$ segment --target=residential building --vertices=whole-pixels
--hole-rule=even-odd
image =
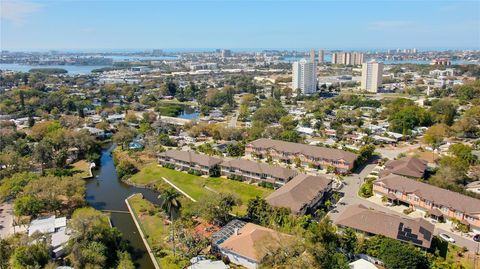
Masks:
[[[224,58],[231,57],[232,55],[232,54],[231,50],[225,49],[224,48],[221,52],[221,57]]]
[[[442,218],[449,222],[453,219],[457,219],[463,223],[469,225],[472,230],[480,233],[480,200],[431,185],[397,175],[392,174],[374,181],[373,186],[373,191],[375,195],[381,197],[385,196],[390,200],[399,202],[405,204],[414,209],[435,218]]]
[[[159,154],[158,160],[161,165],[166,166],[170,166],[183,171],[189,171],[191,170],[202,174],[203,175],[210,175],[218,170],[218,173],[220,168],[219,166],[223,161],[222,159],[199,154],[189,151],[169,150]]]
[[[318,61],[319,63],[323,63],[325,62],[324,58],[325,60],[325,53],[323,49],[321,50],[319,50]]]
[[[332,188],[332,180],[322,176],[315,176],[303,174],[299,174],[283,186],[272,193],[265,200],[271,205],[277,207],[283,207],[290,208],[292,213],[300,215],[312,212],[322,203],[324,199],[330,192]]]
[[[445,58],[436,58],[438,59],[433,59],[431,63],[431,65],[438,65],[447,66],[451,65],[451,63],[449,59]]]
[[[28,235],[30,236],[36,233],[46,234],[50,236],[51,240],[50,242],[52,251],[55,257],[60,257],[66,253],[64,248],[70,237],[67,227],[67,221],[66,217],[57,218],[54,216],[49,216],[36,219],[31,222],[28,228]]]
[[[351,205],[333,222],[340,227],[347,227],[366,234],[367,235],[380,235],[416,245],[427,249],[430,248],[432,242],[434,230],[434,225],[426,220],[422,218],[411,219],[371,209],[359,204]]]
[[[245,153],[251,157],[260,159],[267,158],[280,162],[293,163],[300,161],[301,165],[312,168],[325,169],[330,166],[334,167],[339,173],[348,173],[354,166],[357,155],[347,151],[336,149],[302,144],[262,138],[251,142],[246,145]]]
[[[466,190],[472,192],[479,194],[480,194],[480,181],[473,181],[466,185]]]
[[[394,174],[407,177],[414,178],[420,178],[424,177],[424,175],[427,169],[427,161],[423,160],[413,157],[405,157],[400,159],[387,161],[385,164],[385,168],[381,173],[380,171],[380,176],[386,176],[390,174]]]
[[[238,177],[245,181],[254,182],[262,182],[260,181],[268,182],[273,184],[282,185],[284,184],[294,177],[298,173],[295,171],[290,169],[277,166],[270,165],[253,161],[241,159],[233,159],[231,160],[227,160],[220,164],[221,170],[221,175],[229,177]]]
[[[382,62],[378,62],[372,61],[373,62],[363,63],[362,68],[361,89],[370,92],[374,92],[375,94],[382,85],[383,75],[383,64]]]
[[[214,261],[208,259],[204,256],[198,256],[191,259],[190,260],[191,265],[186,268],[189,269],[229,269],[230,267],[220,260]]]
[[[293,63],[293,71],[292,86],[293,90],[301,89],[303,94],[311,94],[316,92],[317,85],[316,74],[316,66],[314,62],[309,62],[304,59]]]
[[[333,53],[332,54],[332,61],[331,59],[332,64],[347,65],[361,65],[364,61],[364,55],[363,53],[351,52],[335,52]]]
[[[374,264],[364,259],[359,259],[355,261],[350,263],[349,264],[350,269],[378,269]]]
[[[312,49],[310,51],[310,62],[315,63],[315,51],[316,50]]]
[[[212,240],[214,248],[223,255],[228,257],[230,261],[235,264],[240,265],[249,269],[256,269],[259,263],[264,256],[276,246],[281,247],[280,241],[288,240],[292,236],[281,233],[268,228],[251,223],[247,223],[239,220],[232,220],[218,232],[213,235]]]

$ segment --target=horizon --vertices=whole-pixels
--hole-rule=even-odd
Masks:
[[[282,49],[309,48],[370,50],[374,48],[382,49],[410,48],[425,49],[480,49],[480,1],[398,1],[305,1],[292,2],[250,1],[112,1],[0,0],[1,8],[0,14],[1,50],[21,51],[62,50],[130,50],[148,47],[163,49],[206,49],[225,48],[235,50]]]

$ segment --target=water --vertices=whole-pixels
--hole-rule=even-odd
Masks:
[[[106,55],[105,58],[109,58],[112,59],[117,62],[120,61],[138,61],[157,60],[178,60],[178,57],[176,56],[144,56],[116,55]]]
[[[113,146],[108,149],[103,150],[101,156],[101,169],[93,174],[97,177],[88,181],[86,195],[87,202],[93,207],[100,210],[128,211],[125,201],[126,198],[135,193],[142,193],[147,200],[156,203],[160,203],[157,198],[158,194],[149,189],[134,187],[124,183],[118,179],[111,153]],[[134,250],[132,254],[139,268],[146,269],[155,269],[132,218],[130,214],[120,213],[111,213],[112,224],[122,232],[124,239],[128,240],[131,246]]]
[[[199,115],[199,113],[196,109],[191,107],[192,106],[183,106],[183,111],[182,109],[181,113],[176,117],[179,118],[185,119],[192,120],[198,119]]]
[[[91,65],[87,66],[83,65],[38,65],[16,64],[12,64],[0,63],[0,70],[9,70],[21,72],[27,72],[31,69],[36,68],[59,68],[67,70],[69,74],[73,75],[90,74],[92,70],[106,67],[110,67],[106,65],[96,66],[98,65]]]

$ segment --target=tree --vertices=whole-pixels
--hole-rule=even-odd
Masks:
[[[443,124],[438,124],[431,126],[425,133],[423,139],[425,143],[430,145],[432,148],[432,153],[434,157],[434,151],[439,148],[444,139],[448,134],[448,126],[447,126]]]
[[[234,206],[238,205],[239,201],[236,197],[230,194],[219,193],[221,194],[215,195],[207,196],[203,198],[196,204],[197,210],[203,218],[210,222],[212,222],[219,226],[223,226],[228,223],[231,219],[231,215],[230,214]]]
[[[116,255],[119,256],[119,261],[117,266],[116,269],[134,269],[136,268],[129,253],[125,251],[124,252],[120,252]]]
[[[358,240],[355,231],[349,228],[348,228],[344,230],[344,231],[341,238],[341,245],[344,250],[348,253],[351,254],[355,254],[358,243]]]
[[[10,261],[11,266],[13,269],[36,268],[41,268],[49,262],[50,257],[46,243],[36,243],[31,245],[25,246],[21,246],[16,249],[13,254]]]
[[[27,195],[16,199],[14,203],[14,211],[17,216],[34,216],[34,217],[40,213],[44,208],[44,204],[38,199],[30,195]]]
[[[357,160],[356,159],[356,164],[359,165],[365,164],[371,157],[373,154],[375,150],[375,146],[372,144],[367,144],[369,145],[365,145],[360,148]]]
[[[235,144],[228,144],[226,148],[226,149],[228,156],[235,157],[239,157],[244,155],[245,149],[245,145],[241,143],[237,143]]]
[[[135,137],[136,133],[133,129],[125,127],[120,127],[119,129],[112,138],[113,142],[119,144],[121,144],[123,148],[125,148],[127,143],[129,142]]]
[[[473,164],[475,163],[477,159],[475,155],[473,154],[472,153],[472,149],[469,145],[462,144],[458,143],[460,144],[452,144],[449,148],[449,152],[450,152],[455,156],[461,159],[467,163],[469,164]]]
[[[179,212],[180,208],[181,208],[181,204],[178,198],[181,195],[175,189],[171,188],[164,190],[162,194],[160,194],[158,198],[162,200],[161,207],[168,215],[170,219],[172,222],[171,229],[172,227],[172,239],[173,251],[174,257],[176,253],[175,240],[175,235],[174,214],[175,212]]]

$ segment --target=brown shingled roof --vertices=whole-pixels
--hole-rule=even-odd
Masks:
[[[373,234],[381,235],[427,248],[429,248],[433,237],[434,225],[421,218],[414,219],[406,218],[399,216],[369,209],[362,205],[356,204],[348,207],[337,219],[334,223],[343,226],[348,227],[365,232]]]
[[[278,166],[270,165],[253,161],[241,159],[234,159],[225,161],[220,165],[223,167],[236,168],[253,173],[265,174],[270,175],[276,178],[287,180],[295,176],[297,173],[296,171]]]
[[[419,197],[434,203],[434,204],[444,206],[462,212],[469,214],[476,214],[480,213],[480,200],[451,191],[404,177],[392,174],[374,181],[375,184],[384,184],[387,188],[409,194],[414,194]]]
[[[164,156],[189,163],[195,163],[203,166],[207,166],[210,167],[221,163],[223,160],[219,158],[212,157],[205,155],[198,154],[194,152],[190,151],[169,150],[159,154],[161,155],[159,156]]]
[[[313,200],[330,184],[332,180],[322,176],[314,176],[303,174],[298,175],[283,186],[268,196],[266,200],[270,205],[278,207],[286,207],[291,209],[292,213],[297,213],[302,210],[302,208]]]
[[[389,174],[395,174],[410,177],[418,178],[422,178],[427,168],[427,161],[412,157],[405,157],[400,159],[388,161],[385,165],[385,170],[380,173],[380,176],[385,176]]]
[[[316,158],[323,158],[336,161],[339,160],[344,160],[349,163],[353,163],[357,159],[357,155],[353,153],[346,151],[342,150],[323,147],[309,145],[297,143],[288,142],[276,140],[262,138],[257,140],[250,142],[250,145],[257,148],[268,149],[272,148],[278,151],[287,152],[294,154],[304,154],[304,155]]]

